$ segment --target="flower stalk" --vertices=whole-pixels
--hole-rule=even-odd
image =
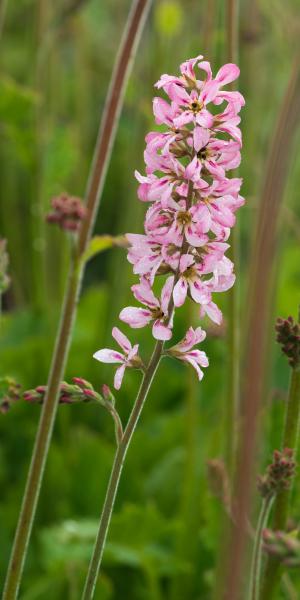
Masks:
[[[82,600],[89,600],[93,597],[101,563],[108,530],[111,518],[116,495],[126,455],[134,432],[144,405],[146,399],[161,358],[163,345],[163,341],[157,341],[151,358],[145,373],[134,405],[123,435],[117,448],[101,516],[98,532],[87,576],[83,593]]]
[[[237,92],[221,89],[239,76],[239,67],[230,63],[222,66],[214,79],[210,64],[200,55],[180,65],[180,77],[163,74],[155,86],[163,89],[171,103],[159,97],[154,98],[153,109],[157,125],[167,125],[165,131],[152,131],[146,137],[146,177],[136,171],[136,177],[139,182],[138,196],[141,201],[150,203],[144,222],[144,234],[126,234],[129,242],[128,259],[140,281],[131,287],[134,297],[142,306],[127,306],[120,312],[119,319],[134,329],[151,326],[153,336],[157,341],[124,433],[117,449],[92,557],[83,594],[83,600],[89,600],[93,597],[113,508],[125,457],[155,373],[162,355],[190,364],[196,371],[200,381],[204,375],[201,368],[209,365],[206,353],[195,348],[207,336],[201,327],[190,327],[181,341],[163,351],[165,342],[172,339],[175,311],[190,299],[200,307],[200,317],[206,316],[219,325],[222,320],[222,313],[211,297],[214,292],[226,291],[234,285],[233,263],[224,255],[229,246],[226,242],[235,223],[235,212],[245,201],[239,194],[241,179],[226,177],[226,172],[237,167],[240,161],[241,137],[238,114],[244,103],[243,97]],[[114,388],[120,390],[126,369],[139,368],[144,364],[139,355],[139,345],[133,343],[115,326],[111,333],[123,352],[107,348],[96,351],[94,358],[101,362],[118,364],[114,379]],[[153,290],[155,277],[166,276],[158,299]],[[226,102],[218,114],[212,114],[210,104],[221,105]]]
[[[76,255],[71,264],[65,296],[48,381],[47,390],[34,447],[17,528],[4,589],[3,600],[13,600],[17,597],[32,529],[55,420],[58,401],[59,386],[63,376],[69,350],[76,313],[76,308],[81,288],[84,265],[80,264],[80,257],[85,252],[91,235],[98,210],[102,191],[124,97],[126,86],[137,48],[152,0],[134,0],[128,19],[113,72],[101,123],[88,183],[86,198],[87,217],[83,222],[80,229]]]
[[[292,448],[295,458],[297,457],[300,422],[300,319],[298,319],[298,324],[294,324],[291,318],[285,321],[278,320],[276,328],[278,333],[277,340],[283,345],[282,350],[288,356],[289,362],[292,368],[283,435],[282,446]],[[282,573],[282,567],[280,562],[276,556],[269,555],[267,561],[264,576],[261,596],[261,600],[272,600]],[[287,527],[290,503],[291,489],[287,488],[280,491],[276,498],[273,517],[272,528],[275,531],[285,531]]]
[[[262,556],[262,552],[263,532],[266,527],[273,502],[273,496],[268,496],[263,499],[259,516],[256,529],[255,536],[251,569],[250,578],[250,587],[249,600],[259,600]]]

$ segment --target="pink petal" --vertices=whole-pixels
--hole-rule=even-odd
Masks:
[[[189,355],[186,355],[184,359],[182,360],[184,360],[190,364],[196,370],[198,377],[198,378],[200,382],[203,378],[204,374],[202,370],[200,368],[196,361],[189,357]]]
[[[180,261],[180,272],[183,273],[194,263],[194,258],[189,254],[185,254],[181,256]]]
[[[182,106],[182,105],[185,106],[189,105],[190,101],[190,97],[189,95],[184,88],[174,83],[172,83],[168,86],[168,90],[167,92],[170,98],[178,104]]]
[[[155,296],[148,281],[143,278],[140,283],[132,286],[132,290],[136,299],[143,304],[144,304],[151,308],[159,307],[159,302]]]
[[[168,313],[168,309],[170,300],[172,293],[174,282],[174,276],[170,276],[166,281],[162,289],[161,296],[161,307],[162,311],[165,315]]]
[[[93,354],[93,358],[94,358],[99,361],[105,363],[123,363],[125,358],[122,354],[116,351],[109,349],[105,348],[100,350]]]
[[[201,148],[205,147],[209,140],[210,136],[210,135],[209,131],[199,126],[196,126],[194,130],[194,136],[193,134],[194,143],[194,147],[197,153]]]
[[[114,327],[112,331],[112,335],[117,342],[122,348],[126,354],[132,349],[132,346],[130,342],[126,336],[116,327]]]
[[[154,338],[160,340],[167,340],[171,339],[172,335],[172,331],[171,330],[167,325],[163,324],[161,320],[155,320],[153,324],[152,331]]]
[[[121,312],[119,316],[120,319],[129,325],[133,328],[141,328],[147,325],[152,319],[152,314],[150,310],[134,307],[125,307]]]
[[[192,297],[195,302],[201,304],[206,301],[207,301],[207,294],[206,290],[203,289],[203,284],[202,286],[200,280],[201,279],[190,282],[189,286],[191,294]]]
[[[155,97],[153,101],[153,109],[154,115],[156,119],[157,124],[164,124],[171,125],[172,123],[172,116],[173,112],[171,108],[170,104],[163,99],[158,97]]]
[[[230,63],[228,63],[221,67],[217,74],[215,79],[217,82],[223,86],[235,80],[239,77],[240,71],[236,64]]]
[[[202,316],[205,314],[214,322],[219,325],[222,323],[222,318],[223,318],[221,310],[220,310],[214,302],[210,302],[210,303],[203,305],[202,306],[200,310],[200,315]]]
[[[116,371],[114,379],[114,385],[115,389],[119,390],[121,386],[123,378],[125,372],[126,366],[124,363],[123,365],[119,367]]]
[[[178,307],[184,304],[186,298],[187,292],[188,287],[187,282],[184,278],[180,278],[178,282],[176,284],[174,288],[173,293],[174,303],[176,307]]]
[[[139,344],[135,344],[132,349],[128,354],[127,360],[127,364],[138,354]]]

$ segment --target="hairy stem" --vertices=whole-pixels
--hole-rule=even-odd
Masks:
[[[41,415],[22,504],[4,590],[3,600],[14,600],[18,593],[41,486],[53,430],[57,408],[59,385],[63,377],[66,362],[68,355],[76,312],[76,305],[80,292],[83,269],[79,269],[75,261],[71,266],[60,323],[57,335],[47,387],[47,392]],[[88,184],[86,196],[87,200],[88,216],[81,229],[78,245],[78,256],[82,255],[88,244],[98,210],[119,116],[123,102],[125,91],[133,60],[151,2],[151,0],[135,0],[129,15],[112,76],[111,82],[107,97],[105,109],[102,117]]]
[[[273,501],[272,495],[263,500],[257,524],[254,543],[252,559],[252,563],[250,577],[249,600],[259,600],[259,597],[262,561],[262,533],[266,526],[270,512]]]
[[[83,593],[82,600],[90,600],[93,596],[101,563],[106,539],[115,499],[126,454],[142,410],[154,376],[159,364],[162,353],[163,346],[163,342],[158,341],[155,346],[151,359],[145,373],[134,405],[121,441],[117,449],[113,465],[102,512],[97,536],[87,576]]]
[[[300,367],[292,370],[286,414],[283,438],[283,448],[290,448],[294,450],[294,454],[296,459],[298,442],[300,421]],[[262,587],[261,600],[272,600],[281,575],[281,565],[277,558],[269,555],[267,561]],[[290,489],[286,489],[279,492],[275,501],[272,527],[275,531],[280,530],[285,530],[287,526],[291,491]]]

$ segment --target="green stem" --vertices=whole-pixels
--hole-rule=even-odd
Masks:
[[[90,600],[93,596],[98,576],[103,554],[104,548],[113,508],[126,454],[141,413],[153,379],[159,364],[161,358],[163,346],[163,342],[158,341],[155,347],[148,366],[145,373],[134,405],[121,441],[117,449],[103,507],[97,536],[87,576],[83,593],[82,600]]]
[[[300,422],[300,367],[292,370],[286,413],[285,423],[283,437],[283,448],[289,448],[294,450],[294,454],[296,459],[298,442]],[[263,582],[261,600],[272,600],[281,575],[281,565],[279,560],[273,556],[268,556]],[[277,496],[275,501],[272,528],[276,531],[281,530],[285,530],[287,526],[291,491],[289,488],[281,491]]]
[[[57,408],[59,385],[64,375],[65,366],[71,341],[73,326],[76,314],[76,307],[81,288],[81,282],[84,268],[78,268],[77,258],[70,268],[67,287],[48,380],[46,396],[41,415],[28,476],[5,584],[4,592],[2,600],[13,600],[17,597],[36,511],[41,486],[53,430]],[[137,48],[152,0],[134,0],[128,19],[115,64],[101,122],[86,193],[88,217],[83,223],[79,236],[77,253],[78,259],[84,252],[89,241],[98,210],[105,179],[127,83]]]
[[[251,571],[250,578],[250,589],[249,600],[259,600],[260,583],[261,575],[262,551],[262,533],[267,524],[268,519],[273,501],[272,495],[263,500],[258,520],[255,536],[253,551]]]

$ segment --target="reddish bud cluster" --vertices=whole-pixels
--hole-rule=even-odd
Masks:
[[[56,223],[63,229],[69,231],[78,231],[80,224],[86,217],[87,211],[80,198],[64,193],[52,199],[51,204],[53,211],[48,214],[46,218],[47,222],[52,223]]]
[[[288,358],[289,365],[293,368],[298,368],[300,365],[300,324],[294,321],[294,319],[290,316],[286,319],[278,318],[276,323],[275,328],[277,335],[276,339],[281,346],[283,352]]]
[[[59,403],[63,404],[68,403],[86,402],[92,400],[100,401],[103,405],[103,400],[100,394],[95,391],[90,383],[84,379],[75,377],[73,378],[74,386],[63,381],[60,385],[59,394]],[[24,400],[35,403],[43,403],[47,390],[47,386],[38,386],[35,388],[24,392],[23,396]]]
[[[295,473],[296,464],[293,457],[294,453],[292,449],[286,448],[281,452],[276,449],[273,454],[273,462],[267,467],[266,474],[258,478],[258,490],[263,498],[270,497],[275,495],[282,490],[289,488]]]
[[[263,549],[269,554],[278,558],[281,562],[287,566],[296,567],[300,567],[300,541],[297,537],[297,531],[287,533],[282,531],[273,531],[266,528],[263,532]]]
[[[10,282],[10,278],[7,274],[9,260],[8,255],[6,249],[7,241],[4,239],[0,239],[0,293],[1,293],[5,292],[8,287]]]
[[[0,379],[0,412],[6,414],[11,407],[11,405],[20,399],[20,390],[21,386],[17,383],[12,378],[6,377]]]

